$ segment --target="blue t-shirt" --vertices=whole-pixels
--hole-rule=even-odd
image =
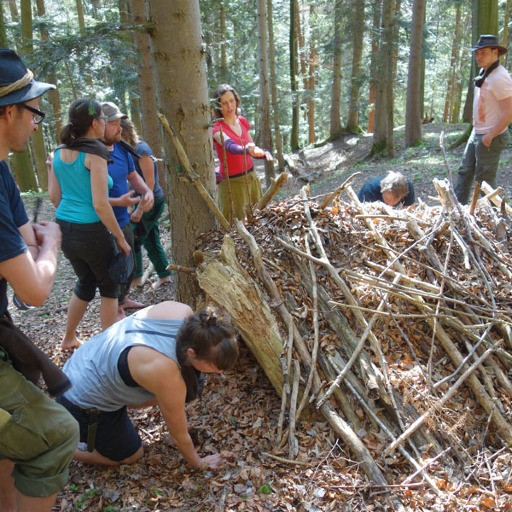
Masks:
[[[18,229],[29,221],[18,189],[10,173],[5,161],[0,161],[0,262],[6,261],[26,252],[27,247]],[[7,281],[0,277],[0,315],[2,315],[8,310],[7,293]]]
[[[377,201],[384,202],[381,190],[381,183],[384,177],[375,177],[364,183],[358,194],[358,197],[361,202],[372,202]],[[405,197],[398,205],[409,206],[415,203],[415,196],[414,187],[410,179],[406,178],[409,190],[408,194]]]
[[[109,192],[109,197],[116,198],[126,194],[130,188],[128,181],[128,175],[136,170],[131,154],[121,145],[115,142],[114,147],[110,154],[112,162],[108,164],[108,171],[113,181],[113,185]],[[119,225],[121,228],[127,225],[130,221],[130,217],[126,206],[114,206],[113,210]]]
[[[164,197],[164,193],[162,188],[159,183],[158,169],[155,161],[153,159],[154,177],[155,182],[153,192],[155,200]],[[140,141],[135,148],[138,155],[143,156],[148,156],[153,157],[153,153],[149,145],[144,141]],[[135,158],[134,161],[137,173],[144,179],[144,177],[137,158]]]

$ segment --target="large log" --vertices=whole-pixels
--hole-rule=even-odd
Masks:
[[[283,383],[283,377],[279,361],[279,357],[283,349],[283,342],[274,316],[260,289],[251,277],[238,263],[235,252],[235,245],[230,236],[226,235],[219,255],[203,255],[204,261],[197,266],[196,273],[199,285],[210,297],[217,304],[225,309],[229,314],[248,347],[255,357],[277,392],[281,394]]]

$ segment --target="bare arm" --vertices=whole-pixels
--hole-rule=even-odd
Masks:
[[[60,247],[61,235],[59,226],[52,222],[43,222],[32,225],[28,223],[19,228],[20,233],[29,247],[29,251],[0,263],[0,275],[8,281],[16,294],[22,301],[35,306],[41,306],[50,294],[57,267],[57,253]]]
[[[143,174],[143,178],[148,188],[152,191],[155,185],[155,181],[154,164],[152,158],[148,155],[144,155],[139,158],[139,165]]]
[[[49,198],[53,204],[56,209],[59,205],[62,197],[61,188],[59,183],[55,175],[53,167],[53,153],[49,153],[46,163],[48,175],[48,192]]]
[[[132,188],[142,196],[143,208],[146,212],[150,210],[153,206],[154,202],[154,198],[153,193],[145,182],[139,175],[136,171],[132,171],[132,172],[128,174],[128,180]]]
[[[88,154],[85,163],[86,167],[90,170],[91,182],[91,189],[94,208],[101,221],[112,234],[114,236],[121,251],[128,255],[131,250],[117,221],[111,206],[107,195],[108,185],[108,173],[106,160],[96,155]]]
[[[512,121],[512,96],[503,99],[498,102],[500,109],[501,114],[497,122],[493,127],[489,133],[485,134],[482,139],[482,143],[488,148],[491,144],[493,139],[498,135],[504,131]]]
[[[185,407],[186,387],[177,364],[169,358],[147,347],[133,347],[128,356],[128,364],[133,378],[143,387],[155,395],[170,434],[173,438],[178,449],[186,461],[195,468],[205,466],[216,467],[222,460],[221,456],[217,454],[204,457],[200,457],[189,434]]]

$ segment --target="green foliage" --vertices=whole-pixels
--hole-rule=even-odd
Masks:
[[[264,484],[260,487],[259,487],[257,492],[261,494],[269,495],[270,494],[274,491],[273,490],[270,484],[266,483],[268,484]]]

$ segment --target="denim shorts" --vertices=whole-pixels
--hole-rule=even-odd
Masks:
[[[113,283],[108,273],[109,266],[117,252],[116,242],[114,238],[104,225],[100,222],[83,224],[73,223],[57,219],[62,233],[62,249],[65,256],[70,262],[78,278],[74,291],[75,295],[82,300],[89,302],[93,299],[98,288],[102,297],[117,298],[120,293],[119,285]]]
[[[110,412],[100,411],[97,418],[97,428],[94,448],[97,452],[113,461],[121,461],[131,456],[142,446],[142,442],[133,424],[128,416],[126,407],[122,407],[120,410]],[[80,431],[80,441],[86,443],[87,439],[89,420],[89,414],[87,410],[79,407],[62,395],[56,399],[62,405],[70,412],[79,423]]]
[[[4,350],[0,346],[0,408],[4,419],[9,418],[0,428],[0,459],[8,459],[14,462],[13,476],[17,490],[24,495],[34,497],[48,497],[64,488],[68,479],[68,466],[74,454],[78,441],[78,425],[72,416],[61,406],[47,396],[37,387],[28,381],[7,362]]]

